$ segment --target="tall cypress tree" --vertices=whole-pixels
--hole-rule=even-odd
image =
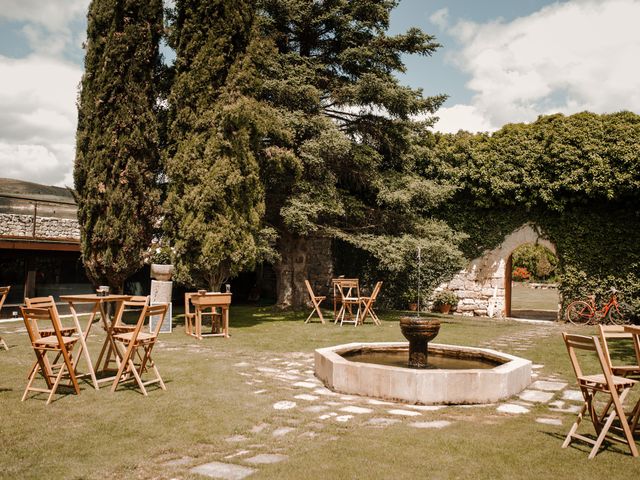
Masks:
[[[79,100],[76,154],[74,178],[81,235],[82,256],[89,278],[96,284],[109,284],[114,291],[122,291],[124,280],[142,266],[144,252],[150,242],[159,199],[156,183],[159,166],[156,77],[160,65],[159,42],[163,27],[163,13],[162,0],[93,0],[89,8],[85,68]]]
[[[255,8],[251,0],[177,0],[170,41],[176,52],[175,76],[169,100],[170,106],[168,136],[169,147],[166,166],[169,182],[169,192],[167,197],[165,230],[175,249],[176,278],[186,284],[217,289],[224,280],[253,265],[259,253],[261,220],[264,213],[264,200],[255,153],[262,136],[259,119],[256,115],[257,103],[245,92],[252,87],[253,79],[250,49]]]

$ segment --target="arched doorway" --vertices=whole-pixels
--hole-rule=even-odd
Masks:
[[[538,241],[521,244],[512,251],[505,263],[505,315],[509,317],[542,320],[556,320],[558,316],[560,300],[557,281],[559,270],[558,259],[555,252],[555,247],[549,241]]]

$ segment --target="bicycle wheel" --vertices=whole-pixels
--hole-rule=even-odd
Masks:
[[[566,320],[571,323],[575,325],[579,325],[588,324],[591,319],[593,318],[594,314],[593,308],[586,302],[582,301],[574,301],[568,305],[565,315]]]
[[[629,308],[625,303],[620,303],[617,305],[612,305],[608,312],[607,316],[609,323],[616,325],[620,325],[628,323],[627,315],[625,315],[629,312]]]

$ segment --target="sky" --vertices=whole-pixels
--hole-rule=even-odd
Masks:
[[[397,34],[415,26],[434,36],[442,46],[432,57],[405,56],[406,71],[398,76],[400,83],[423,89],[424,95],[446,94],[450,97],[436,115],[440,118],[433,129],[443,132],[472,131],[495,131],[507,123],[535,121],[538,116],[558,112],[569,114],[587,110],[601,114],[627,110],[640,114],[640,0],[402,0],[391,16],[390,33]],[[0,176],[59,186],[71,186],[77,117],[76,100],[83,69],[83,42],[86,37],[86,16],[89,0],[0,0]]]

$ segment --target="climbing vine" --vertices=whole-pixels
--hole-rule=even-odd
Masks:
[[[457,194],[437,212],[452,227],[468,236],[459,246],[467,258],[471,259],[500,244],[507,235],[526,222],[539,226],[542,235],[555,244],[558,253],[560,288],[564,303],[593,292],[603,298],[609,288],[614,287],[621,291],[623,300],[640,309],[640,116],[628,112],[600,115],[585,112],[571,116],[555,115],[541,117],[532,124],[507,125],[493,134],[436,134],[422,139],[417,167],[428,178],[458,185]]]

